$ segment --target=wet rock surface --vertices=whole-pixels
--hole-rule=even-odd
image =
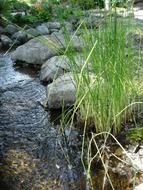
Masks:
[[[44,110],[40,103],[46,96],[46,92],[45,87],[41,85],[37,76],[38,72],[28,68],[27,71],[18,67],[13,68],[11,60],[9,57],[0,56],[0,189],[21,190],[19,189],[29,190],[33,189],[35,190],[48,189],[81,190],[85,190],[81,163],[80,162],[80,147],[79,143],[71,143],[73,138],[80,142],[78,139],[79,135],[79,131],[72,133],[72,139],[67,142],[67,137],[60,132],[60,125],[54,125],[50,118],[50,113]]]

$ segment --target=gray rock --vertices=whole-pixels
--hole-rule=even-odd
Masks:
[[[60,31],[62,33],[69,33],[69,34],[73,32],[73,25],[72,24],[68,22],[64,22],[64,23]]]
[[[61,55],[64,51],[62,50],[65,49],[67,47],[68,43],[65,42],[65,40],[64,36],[60,34],[55,34],[57,35],[50,35],[40,36],[30,40],[30,41],[17,48],[12,54],[12,59],[15,61],[20,61],[33,64],[42,64],[47,60],[52,57],[57,55],[60,53]],[[71,35],[72,40],[71,41],[71,46],[77,50],[79,50],[82,48],[83,44],[81,38],[76,36],[72,37]]]
[[[78,25],[82,22],[84,21],[84,24],[82,26],[84,27],[84,25],[85,24],[87,28],[93,28],[100,27],[98,26],[105,22],[104,15],[105,17],[105,11],[104,9],[100,9],[100,11],[97,9],[92,9],[90,10],[83,11],[83,15],[81,19],[79,20]]]
[[[12,35],[17,32],[18,32],[18,28],[14,25],[10,24],[6,26],[4,30],[4,34],[5,33],[9,35]]]
[[[89,10],[84,10],[83,13],[84,16],[87,17],[93,16],[97,18],[103,18],[104,17],[106,12],[105,9],[91,9]]]
[[[0,35],[3,34],[4,30],[4,29],[1,25],[0,27]]]
[[[47,26],[44,24],[41,25],[36,27],[36,29],[41,35],[45,35],[49,34],[49,30]]]
[[[90,17],[85,17],[84,20],[84,24],[85,24],[87,28],[96,28],[100,26],[98,25],[102,25],[100,24],[104,22],[100,20],[102,19],[100,19],[97,17],[93,15],[88,16]],[[80,20],[79,24],[81,22]]]
[[[47,86],[47,97],[46,101],[49,108],[52,109],[57,109],[62,107],[62,106],[66,107],[71,106],[73,105],[76,99],[76,90],[75,83],[74,81],[71,73],[68,73],[58,78],[52,83]]]
[[[50,29],[50,33],[56,32],[56,33],[60,31],[57,29]]]
[[[2,42],[0,42],[0,51],[2,48]]]
[[[69,46],[69,39],[71,40],[70,45],[72,47],[78,51],[79,51],[83,48],[84,44],[82,38],[79,36],[75,36],[69,35],[69,37],[67,40],[66,37],[64,35],[58,32],[55,32],[50,35],[55,39],[56,42],[60,44],[63,48],[66,48],[68,44]]]
[[[11,39],[7,36],[2,34],[0,38],[1,40],[2,46],[6,47],[10,47],[12,44],[13,43]]]
[[[40,35],[40,34],[36,29],[32,28],[25,30],[25,34],[26,33],[29,40]]]
[[[11,38],[14,40],[18,41],[18,44],[22,44],[26,42],[28,39],[27,34],[23,31],[19,31],[15,33],[14,33]]]
[[[72,32],[73,32],[73,25],[72,24],[68,22],[64,22],[64,26],[67,31]]]
[[[59,30],[61,28],[61,24],[58,22],[48,22],[47,25],[49,29],[50,30],[55,29]]]
[[[133,34],[133,38],[134,46],[138,49],[143,48],[143,35],[141,34],[135,33],[137,34]]]
[[[32,64],[42,64],[47,60],[53,56],[57,55],[58,53],[58,43],[55,49],[53,45],[53,44],[56,45],[52,38],[49,36],[40,36],[42,37],[37,37],[33,39],[32,39],[28,42],[18,47],[12,54],[12,58],[15,62],[20,61]]]
[[[69,59],[65,56],[64,55],[62,56],[56,56],[51,58],[44,63],[41,68],[40,76],[40,80],[45,81],[43,82],[47,82],[56,78],[59,77],[59,76],[64,74],[64,72],[66,72],[70,70],[70,63]]]
[[[44,63],[41,68],[40,76],[40,80],[44,82],[48,82],[54,79],[55,79],[60,76],[67,72],[72,72],[72,68],[75,68],[76,71],[80,73],[82,67],[85,62],[82,55],[78,54],[70,60],[67,56],[64,55],[60,56],[55,56],[51,58]],[[90,63],[85,66],[85,70],[87,68],[90,72],[91,68],[91,64]]]
[[[72,141],[76,142],[78,138],[79,133],[76,129],[69,127],[70,128],[65,128],[64,132],[66,136],[68,139],[68,141]]]

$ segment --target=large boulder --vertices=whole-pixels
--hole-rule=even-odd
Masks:
[[[75,69],[77,73],[80,73],[81,69],[85,62],[85,61],[82,55],[80,54],[78,54],[71,58],[71,59],[64,55],[60,56],[55,56],[51,58],[44,63],[41,68],[40,76],[40,80],[44,82],[48,82],[53,80],[67,72],[72,72],[72,69]],[[88,64],[85,66],[85,70],[87,68],[89,71],[90,69],[90,65],[92,64]]]
[[[59,76],[64,74],[64,72],[66,72],[70,70],[70,62],[67,56],[61,55],[63,56],[55,56],[51,58],[44,63],[41,68],[40,76],[40,80],[45,81],[43,82],[47,82],[54,79],[55,78],[59,77]]]
[[[67,107],[71,106],[75,103],[76,97],[76,90],[75,83],[74,81],[71,73],[66,73],[66,74],[58,78],[52,83],[47,86],[47,97],[46,102],[47,106],[51,109],[58,109],[64,106]]]
[[[47,60],[52,57],[59,54],[59,53],[61,54],[64,52],[63,49],[67,48],[68,42],[66,44],[66,41],[63,35],[57,34],[55,35],[48,36],[50,35],[41,36],[31,39],[30,41],[17,48],[12,54],[12,59],[16,62],[20,61],[23,62],[34,64],[42,64]],[[81,39],[79,37],[75,36],[73,38],[71,35],[71,46],[76,49],[78,50],[81,49],[83,44]]]
[[[53,43],[52,39],[48,36],[44,36],[42,37],[37,37],[33,39],[32,39],[26,43],[21,46],[20,46],[11,54],[12,58],[13,61],[18,62],[25,62],[31,64],[42,64],[48,59],[58,54],[58,46],[57,49],[53,47]]]

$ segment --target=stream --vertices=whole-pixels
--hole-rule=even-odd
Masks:
[[[66,135],[61,134],[61,126],[53,121],[50,111],[45,111],[40,102],[46,97],[46,88],[40,83],[38,75],[38,69],[28,67],[14,66],[10,58],[10,54],[5,56],[1,54],[0,57],[0,189],[5,190],[40,190],[44,189],[53,190],[51,189],[58,190],[60,189],[65,190],[82,190],[86,189],[85,186],[83,171],[80,158],[80,148],[81,146],[79,137],[80,135],[78,130],[72,129],[69,140],[67,140],[67,135],[69,135],[68,128],[66,130]]]

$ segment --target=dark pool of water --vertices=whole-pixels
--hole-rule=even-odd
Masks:
[[[78,130],[73,131],[73,137],[69,142],[66,140],[66,136],[61,134],[60,129],[61,126],[53,124],[50,120],[51,117],[50,112],[44,110],[40,103],[46,96],[46,91],[45,87],[41,85],[38,76],[38,70],[33,68],[27,67],[22,68],[19,66],[14,66],[9,56],[0,55],[0,189],[5,190],[9,189],[12,190],[29,190],[33,189],[36,190],[47,189],[80,190],[84,190],[85,186],[83,178],[83,174],[80,159],[80,141],[78,140],[79,134]]]

